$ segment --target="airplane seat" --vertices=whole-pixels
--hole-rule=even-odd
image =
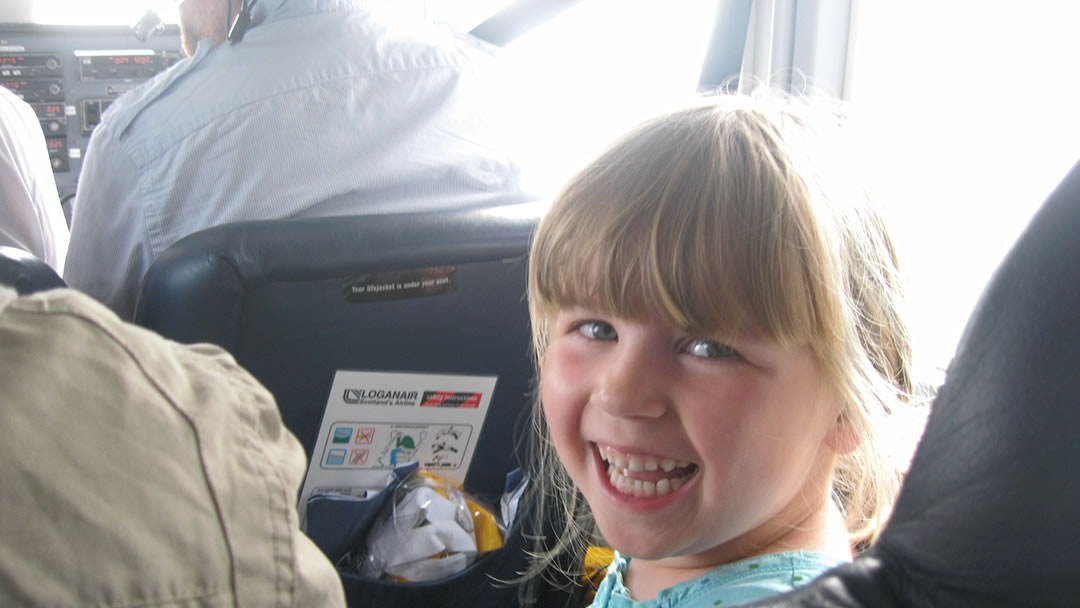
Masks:
[[[849,565],[838,568],[792,594],[753,604],[757,608],[836,607],[863,608],[921,607],[1076,606],[1076,551],[1080,543],[1080,373],[1080,208],[1080,166],[1079,162],[1048,198],[998,268],[973,311],[938,396],[891,519],[876,544]]]
[[[55,288],[66,287],[66,284],[53,268],[41,259],[30,253],[18,248],[6,246],[0,246],[0,285],[12,286],[20,295],[24,295]]]
[[[533,374],[529,320],[525,295],[528,245],[543,208],[539,203],[521,203],[473,210],[246,222],[213,227],[180,240],[155,261],[143,279],[134,321],[180,342],[213,342],[225,348],[276,396],[283,419],[311,457],[336,370],[356,370],[497,377],[486,419],[477,434],[474,460],[465,479],[465,488],[477,495],[496,498],[503,492],[507,474],[519,466],[517,439],[525,427]],[[419,587],[394,605],[407,606],[446,600],[447,592],[437,586]],[[346,579],[347,595],[351,604],[362,605],[366,590]],[[514,606],[514,588],[504,585],[493,605]],[[494,588],[486,576],[481,583]]]

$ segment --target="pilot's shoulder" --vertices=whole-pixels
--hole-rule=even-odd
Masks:
[[[168,91],[181,79],[200,64],[210,50],[208,45],[201,45],[194,56],[184,58],[168,69],[156,75],[136,88],[116,99],[102,117],[102,126],[118,137],[122,137],[130,125],[155,101]]]

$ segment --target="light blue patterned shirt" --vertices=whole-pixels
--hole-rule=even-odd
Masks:
[[[398,20],[353,0],[261,0],[254,9],[253,26],[240,44],[212,47],[202,40],[195,54],[110,105],[88,146],[73,211],[71,240],[65,273],[66,282],[107,304],[123,318],[132,318],[139,283],[150,263],[179,238],[210,226],[242,220],[396,212],[420,212],[443,208],[466,208],[528,200],[520,186],[518,170],[501,145],[505,133],[498,121],[502,92],[489,70],[497,69],[489,46],[444,27]],[[357,191],[363,206],[327,199]]]
[[[660,591],[654,600],[638,602],[631,599],[630,593],[623,583],[623,576],[631,559],[617,553],[589,608],[708,608],[736,606],[789,591],[808,582],[830,569],[847,561],[827,554],[804,551],[795,551],[758,556],[718,567],[699,577]]]

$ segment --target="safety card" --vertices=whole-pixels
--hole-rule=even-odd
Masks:
[[[301,522],[309,498],[314,494],[333,493],[362,497],[383,488],[393,467],[414,461],[444,477],[464,482],[497,380],[495,376],[446,375],[338,370],[335,375],[299,502]]]

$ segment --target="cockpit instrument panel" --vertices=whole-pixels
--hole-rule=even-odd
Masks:
[[[4,86],[29,103],[35,110],[45,135],[60,197],[66,204],[74,195],[83,158],[92,131],[114,100],[182,59],[178,27],[170,26],[147,42],[140,42],[130,28],[119,26],[77,26],[0,23],[0,86]]]

